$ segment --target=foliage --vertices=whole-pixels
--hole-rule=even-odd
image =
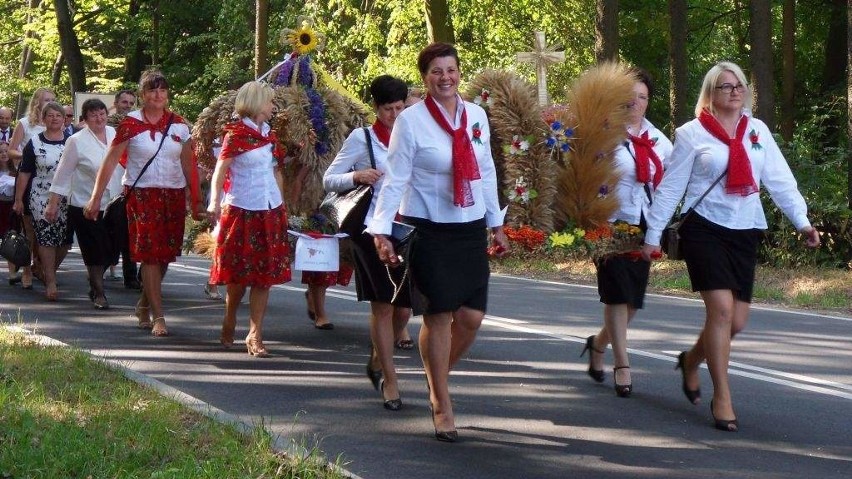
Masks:
[[[766,193],[762,194],[768,225],[768,235],[760,253],[762,261],[779,266],[824,265],[846,267],[852,259],[852,216],[845,193],[847,188],[846,163],[849,153],[849,146],[822,147],[819,140],[826,135],[826,129],[831,128],[831,105],[838,109],[842,104],[839,100],[829,101],[827,106],[819,105],[813,109],[822,111],[811,116],[811,121],[800,125],[791,143],[785,144],[779,140],[779,144],[798,182],[799,189],[804,195],[809,211],[808,216],[814,226],[822,232],[822,246],[815,250],[806,247],[802,239],[790,222],[770,199]]]

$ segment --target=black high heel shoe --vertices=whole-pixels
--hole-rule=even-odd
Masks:
[[[714,421],[715,428],[723,431],[730,432],[738,432],[738,423],[737,419],[729,420],[717,419],[714,412],[713,407],[713,402],[712,398],[710,402],[711,416],[713,417]]]
[[[613,368],[614,382],[614,388],[616,393],[618,397],[627,398],[631,396],[632,390],[632,383],[627,384],[623,385],[618,384],[616,380],[616,372],[621,369],[630,369],[630,366],[618,366]]]
[[[593,369],[592,364],[592,354],[595,353],[603,354],[605,352],[595,348],[594,346],[595,334],[587,338],[584,349],[582,351],[580,357],[581,357],[587,352],[585,351],[590,351],[589,356],[589,366],[587,372],[590,377],[595,381],[599,383],[603,382],[605,377],[603,369],[597,370]]]
[[[397,411],[401,409],[403,404],[401,398],[393,399],[388,400],[384,399],[384,388],[385,382],[383,378],[379,380],[379,390],[382,395],[384,408],[393,411]]]
[[[373,352],[371,347],[371,354],[368,358],[368,361],[366,365],[366,372],[367,376],[370,380],[374,388],[378,391],[380,390],[380,384],[383,375],[381,370],[376,370],[372,369]]]
[[[688,389],[686,376],[685,361],[686,352],[684,351],[679,354],[675,370],[681,369],[682,381],[682,389],[684,394],[693,405],[697,405],[701,398],[701,393],[700,388],[693,390]]]
[[[438,441],[445,442],[456,442],[458,438],[458,434],[457,430],[443,431],[438,431],[435,425],[435,411],[430,401],[429,409],[435,430],[435,437]]]

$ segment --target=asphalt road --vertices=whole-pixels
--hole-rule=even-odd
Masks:
[[[708,406],[712,386],[706,369],[701,371],[705,403],[693,407],[680,392],[680,375],[673,369],[677,353],[691,344],[700,329],[704,309],[699,301],[651,295],[629,331],[634,392],[629,400],[615,397],[610,369],[604,384],[596,384],[585,374],[586,362],[578,357],[584,337],[597,332],[602,319],[595,288],[498,276],[492,277],[489,314],[469,355],[450,376],[460,443],[438,443],[433,437],[424,375],[417,350],[397,352],[404,406],[400,412],[386,411],[363,371],[369,353],[368,306],[355,301],[353,288],[331,288],[327,302],[336,330],[315,330],[306,315],[300,279],[274,288],[266,318],[264,340],[274,358],[252,359],[241,347],[223,351],[218,342],[223,305],[203,297],[208,261],[189,254],[171,266],[164,284],[166,315],[172,336],[161,340],[137,329],[131,315],[136,296],[117,282],[107,284],[112,310],[96,312],[89,304],[84,270],[79,254],[72,251],[59,274],[60,302],[46,303],[39,282],[32,292],[0,284],[0,309],[6,322],[20,311],[24,327],[112,359],[225,411],[295,441],[317,442],[329,458],[342,457],[349,471],[364,478],[558,478],[661,477],[852,478],[852,318],[791,311],[755,306],[747,329],[734,342],[731,369],[732,388],[741,431],[734,434],[714,430]],[[243,307],[236,337],[247,331],[247,309]],[[421,318],[413,318],[409,329],[416,337]]]

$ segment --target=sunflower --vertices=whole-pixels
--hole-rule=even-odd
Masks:
[[[299,27],[295,29],[284,29],[283,34],[284,40],[292,46],[294,51],[301,55],[307,54],[316,49],[322,48],[324,40],[323,36],[314,30],[312,20],[307,18],[300,17],[298,21]]]

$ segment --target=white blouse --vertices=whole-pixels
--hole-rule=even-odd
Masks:
[[[278,164],[272,153],[274,145],[268,144],[233,157],[229,170],[230,186],[224,197],[223,204],[233,205],[244,210],[256,211],[271,210],[281,205],[283,201],[280,190],[275,179],[274,171]],[[259,130],[263,136],[268,136],[270,131],[269,124],[263,123]],[[243,118],[242,121],[251,128],[258,130],[258,126],[249,118]]]
[[[85,207],[94,188],[95,180],[108,148],[116,134],[114,127],[106,126],[106,143],[102,143],[98,137],[87,127],[68,138],[51,185],[50,192],[69,198],[69,205],[76,207]],[[109,182],[101,201],[100,210],[104,210],[109,201],[120,193],[122,188],[121,181],[123,170],[117,167]]]
[[[163,141],[163,145],[149,167],[142,176],[136,186],[143,188],[162,188],[177,189],[186,187],[186,179],[183,172],[180,157],[183,146],[190,138],[190,131],[188,125],[184,123],[172,123],[167,132],[168,137]],[[123,181],[123,185],[132,185],[139,175],[143,167],[159,147],[162,136],[161,132],[156,132],[152,141],[150,131],[144,131],[127,140],[127,163]],[[144,121],[141,110],[136,110],[129,112],[128,116]]]
[[[620,181],[616,184],[614,193],[618,199],[619,207],[611,217],[610,221],[621,220],[634,225],[638,225],[643,212],[646,217],[651,201],[644,185],[637,181],[635,159],[635,151],[629,139],[615,149],[615,167],[620,175]],[[646,119],[643,118],[641,127],[640,135],[648,131],[648,137],[654,144],[653,149],[666,169],[673,148],[672,144],[665,135]],[[650,178],[653,179],[657,167],[650,161]],[[647,185],[652,198],[654,193],[652,180]]]
[[[17,149],[22,152],[26,145],[33,137],[38,135],[46,130],[45,126],[40,124],[33,126],[30,125],[27,117],[23,117],[18,120],[18,124],[17,128],[23,128],[23,134],[22,139]]]
[[[453,128],[459,128],[462,108],[467,111],[467,132],[471,139],[481,179],[470,182],[474,204],[468,207],[456,207],[453,202],[452,139],[431,116],[424,101],[405,109],[396,120],[391,135],[387,160],[381,169],[386,176],[368,230],[372,234],[389,234],[397,210],[402,215],[426,219],[438,223],[465,223],[485,218],[487,227],[497,227],[503,224],[505,213],[499,208],[496,172],[490,148],[490,131],[487,116],[482,108],[458,97],[459,107],[454,118],[438,103],[439,108]],[[473,135],[474,126],[481,130],[478,142]]]
[[[728,165],[729,148],[705,129],[697,118],[677,128],[670,165],[654,197],[654,202],[647,217],[648,227],[645,243],[659,246],[662,231],[669,221],[680,199],[685,196],[682,213],[686,212],[726,169]],[[763,184],[776,204],[799,231],[811,225],[807,217],[807,207],[791,171],[771,133],[763,122],[749,116],[745,135],[742,141],[750,162],[754,180],[758,185]],[[696,213],[716,224],[731,229],[766,229],[767,225],[759,193],[746,196],[727,194],[724,187],[727,178],[723,178],[695,208]],[[756,142],[752,143],[752,131],[757,136]]]
[[[354,171],[367,169],[371,167],[367,141],[364,132],[364,128],[357,128],[349,134],[335,158],[326,171],[323,178],[323,186],[326,191],[342,192],[355,187],[354,176]],[[382,170],[386,169],[386,164],[388,152],[387,148],[379,141],[372,128],[367,128],[370,138],[377,169]],[[378,196],[384,182],[385,177],[383,174],[373,185],[374,191],[373,198],[365,219],[365,226],[371,223]]]

